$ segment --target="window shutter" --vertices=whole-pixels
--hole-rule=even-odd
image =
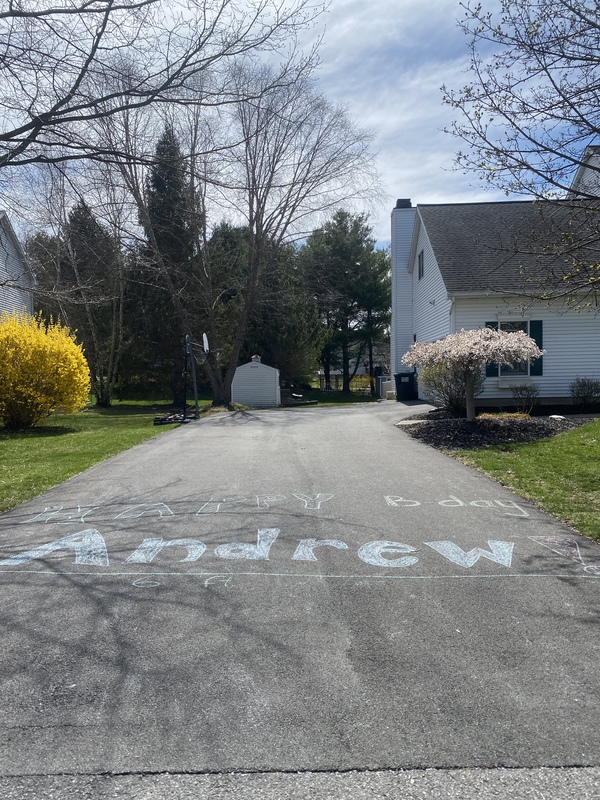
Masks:
[[[529,324],[530,337],[534,340],[539,348],[543,350],[543,322],[540,320],[532,320]],[[530,376],[539,376],[543,375],[543,357],[540,357],[532,362],[530,366]]]
[[[486,377],[498,377],[499,368],[497,363],[488,363],[486,366],[486,372],[485,370]],[[496,321],[485,322],[485,327],[490,328],[497,330],[498,328],[498,322]]]

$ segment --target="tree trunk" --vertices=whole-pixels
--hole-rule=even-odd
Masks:
[[[328,355],[322,358],[323,369],[324,375],[324,391],[332,391],[331,382],[331,361]]]
[[[474,373],[468,370],[465,374],[466,411],[466,417],[468,421],[475,421],[475,409],[474,386]]]
[[[368,343],[368,360],[369,366],[370,388],[371,396],[374,397],[376,396],[376,392],[374,374],[373,351],[373,341],[370,336]]]
[[[347,321],[344,321],[343,337],[341,346],[342,356],[342,391],[345,393],[350,393],[350,384],[351,380],[350,371],[350,355],[349,332],[349,326]]]
[[[343,393],[350,393],[350,368],[349,364],[350,360],[349,355],[349,347],[347,342],[342,343],[342,370],[343,374],[342,379],[343,383],[342,388]]]

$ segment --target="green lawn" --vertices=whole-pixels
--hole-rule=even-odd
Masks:
[[[53,414],[43,425],[28,432],[10,433],[0,429],[0,511],[13,507],[105,459],[168,430],[173,426],[153,426],[154,417],[165,413],[165,405],[146,403],[115,403],[110,409],[92,406],[75,415]]]
[[[474,451],[458,451],[450,454],[471,466],[476,467],[524,497],[532,500],[539,506],[588,536],[600,540],[600,419],[572,431],[532,443],[493,447]]]

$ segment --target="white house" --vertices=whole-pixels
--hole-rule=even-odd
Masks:
[[[280,378],[279,370],[261,363],[260,356],[254,355],[250,362],[237,368],[232,383],[231,396],[233,402],[252,407],[276,407],[281,405]]]
[[[33,314],[33,300],[31,291],[35,283],[34,277],[28,265],[23,251],[5,212],[0,212],[0,311],[26,311]]]
[[[572,181],[569,193],[569,197],[587,197],[592,199],[598,197],[600,193],[600,146],[596,145],[591,145],[586,148],[580,165]]]
[[[569,266],[563,259],[550,255],[543,245],[552,231],[560,230],[561,214],[570,221],[568,205],[529,202],[473,203],[412,206],[410,200],[399,200],[392,213],[392,308],[391,363],[393,373],[409,371],[401,359],[414,341],[432,341],[461,330],[488,326],[527,331],[547,353],[530,365],[519,365],[513,369],[491,365],[486,372],[485,388],[477,402],[494,404],[513,401],[510,386],[523,383],[537,383],[542,401],[550,403],[570,401],[569,384],[577,377],[600,378],[600,316],[597,309],[575,310],[563,300],[536,300],[544,290],[548,276],[568,272]]]

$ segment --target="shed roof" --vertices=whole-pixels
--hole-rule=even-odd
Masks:
[[[257,370],[266,373],[267,371],[274,372],[280,372],[277,368],[272,367],[259,361],[251,361],[237,367],[236,372],[240,371],[244,371]]]
[[[550,275],[564,274],[571,270],[574,256],[582,257],[582,245],[566,254],[564,230],[582,230],[590,225],[585,209],[567,202],[509,201],[509,202],[445,204],[441,205],[419,204],[417,208],[435,254],[437,262],[449,294],[528,291],[538,289]],[[589,242],[584,246],[589,249]]]

